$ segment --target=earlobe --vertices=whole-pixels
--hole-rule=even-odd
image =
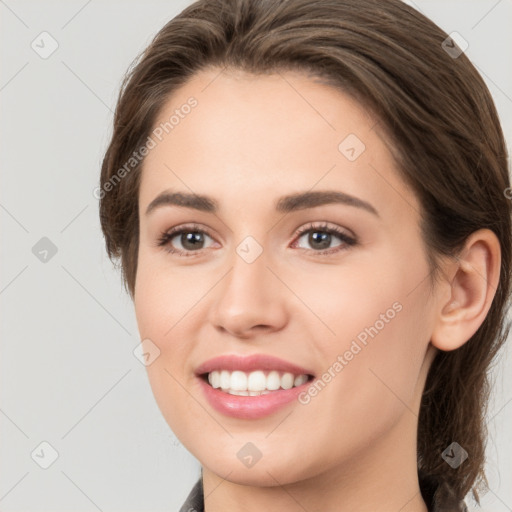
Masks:
[[[455,261],[450,263],[450,272],[446,272],[453,276],[449,284],[450,290],[448,301],[445,294],[443,299],[439,301],[431,343],[437,348],[444,351],[449,351],[457,349],[465,343],[474,335],[485,319],[490,308],[495,295],[499,280],[501,260],[501,252],[499,242],[495,234],[491,230],[482,229],[473,233],[468,238],[464,247]]]

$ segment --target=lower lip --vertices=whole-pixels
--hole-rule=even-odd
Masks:
[[[268,394],[255,396],[242,396],[229,394],[211,386],[203,378],[198,377],[200,384],[207,399],[213,408],[220,413],[233,417],[244,419],[257,419],[271,414],[280,409],[297,398],[300,393],[312,383],[309,381],[299,386],[286,390],[272,391]]]

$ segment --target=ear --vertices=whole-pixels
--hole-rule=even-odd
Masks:
[[[480,229],[469,236],[461,252],[445,271],[445,275],[452,276],[447,283],[447,289],[438,305],[431,341],[432,345],[441,350],[450,351],[458,348],[468,341],[482,324],[489,310],[499,282],[501,261],[501,251],[499,241],[494,233],[488,229]]]

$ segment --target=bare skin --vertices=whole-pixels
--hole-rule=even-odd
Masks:
[[[164,122],[192,96],[199,102],[147,155],[142,176],[139,201],[140,241],[134,303],[141,339],[150,338],[162,353],[147,369],[153,392],[164,417],[184,446],[199,460],[203,468],[206,511],[364,511],[423,512],[427,509],[419,491],[416,456],[417,417],[426,374],[437,350],[453,350],[465,343],[484,321],[499,279],[500,249],[496,238],[488,229],[473,233],[458,259],[443,260],[443,277],[431,292],[428,265],[419,227],[420,204],[398,174],[389,148],[379,134],[375,120],[347,96],[302,74],[289,72],[258,77],[213,69],[201,72],[169,98],[156,123]],[[229,417],[214,410],[204,398],[193,370],[207,359],[223,354],[270,354],[313,370],[318,379],[366,328],[374,325],[395,304],[401,308],[386,323],[309,403],[293,402],[269,416],[253,420]],[[307,191],[340,191],[369,203],[378,214],[350,204],[331,203],[285,213],[275,211],[274,204],[280,196]],[[208,195],[219,202],[216,214],[168,204],[146,215],[147,206],[164,190]],[[203,242],[188,250],[178,234],[171,246],[190,255],[171,254],[157,244],[162,233],[180,225],[190,228],[191,222],[205,231]],[[296,231],[310,226],[325,234],[324,223],[357,240],[352,246],[333,233],[327,255],[307,235]],[[338,147],[350,133],[365,144],[365,150],[351,162]],[[250,235],[263,251],[251,264],[239,256],[235,249]],[[250,440],[263,455],[250,469],[240,462],[236,452]]]

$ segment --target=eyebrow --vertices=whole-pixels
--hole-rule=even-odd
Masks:
[[[370,203],[351,195],[337,191],[307,191],[284,196],[278,199],[274,205],[277,212],[286,213],[336,203],[356,207],[368,211],[379,218],[379,213]],[[174,192],[171,190],[166,190],[157,196],[148,206],[146,210],[146,216],[158,208],[165,206],[175,206],[189,208],[209,213],[217,213],[219,210],[219,203],[214,199],[208,196],[194,193],[178,192]]]

